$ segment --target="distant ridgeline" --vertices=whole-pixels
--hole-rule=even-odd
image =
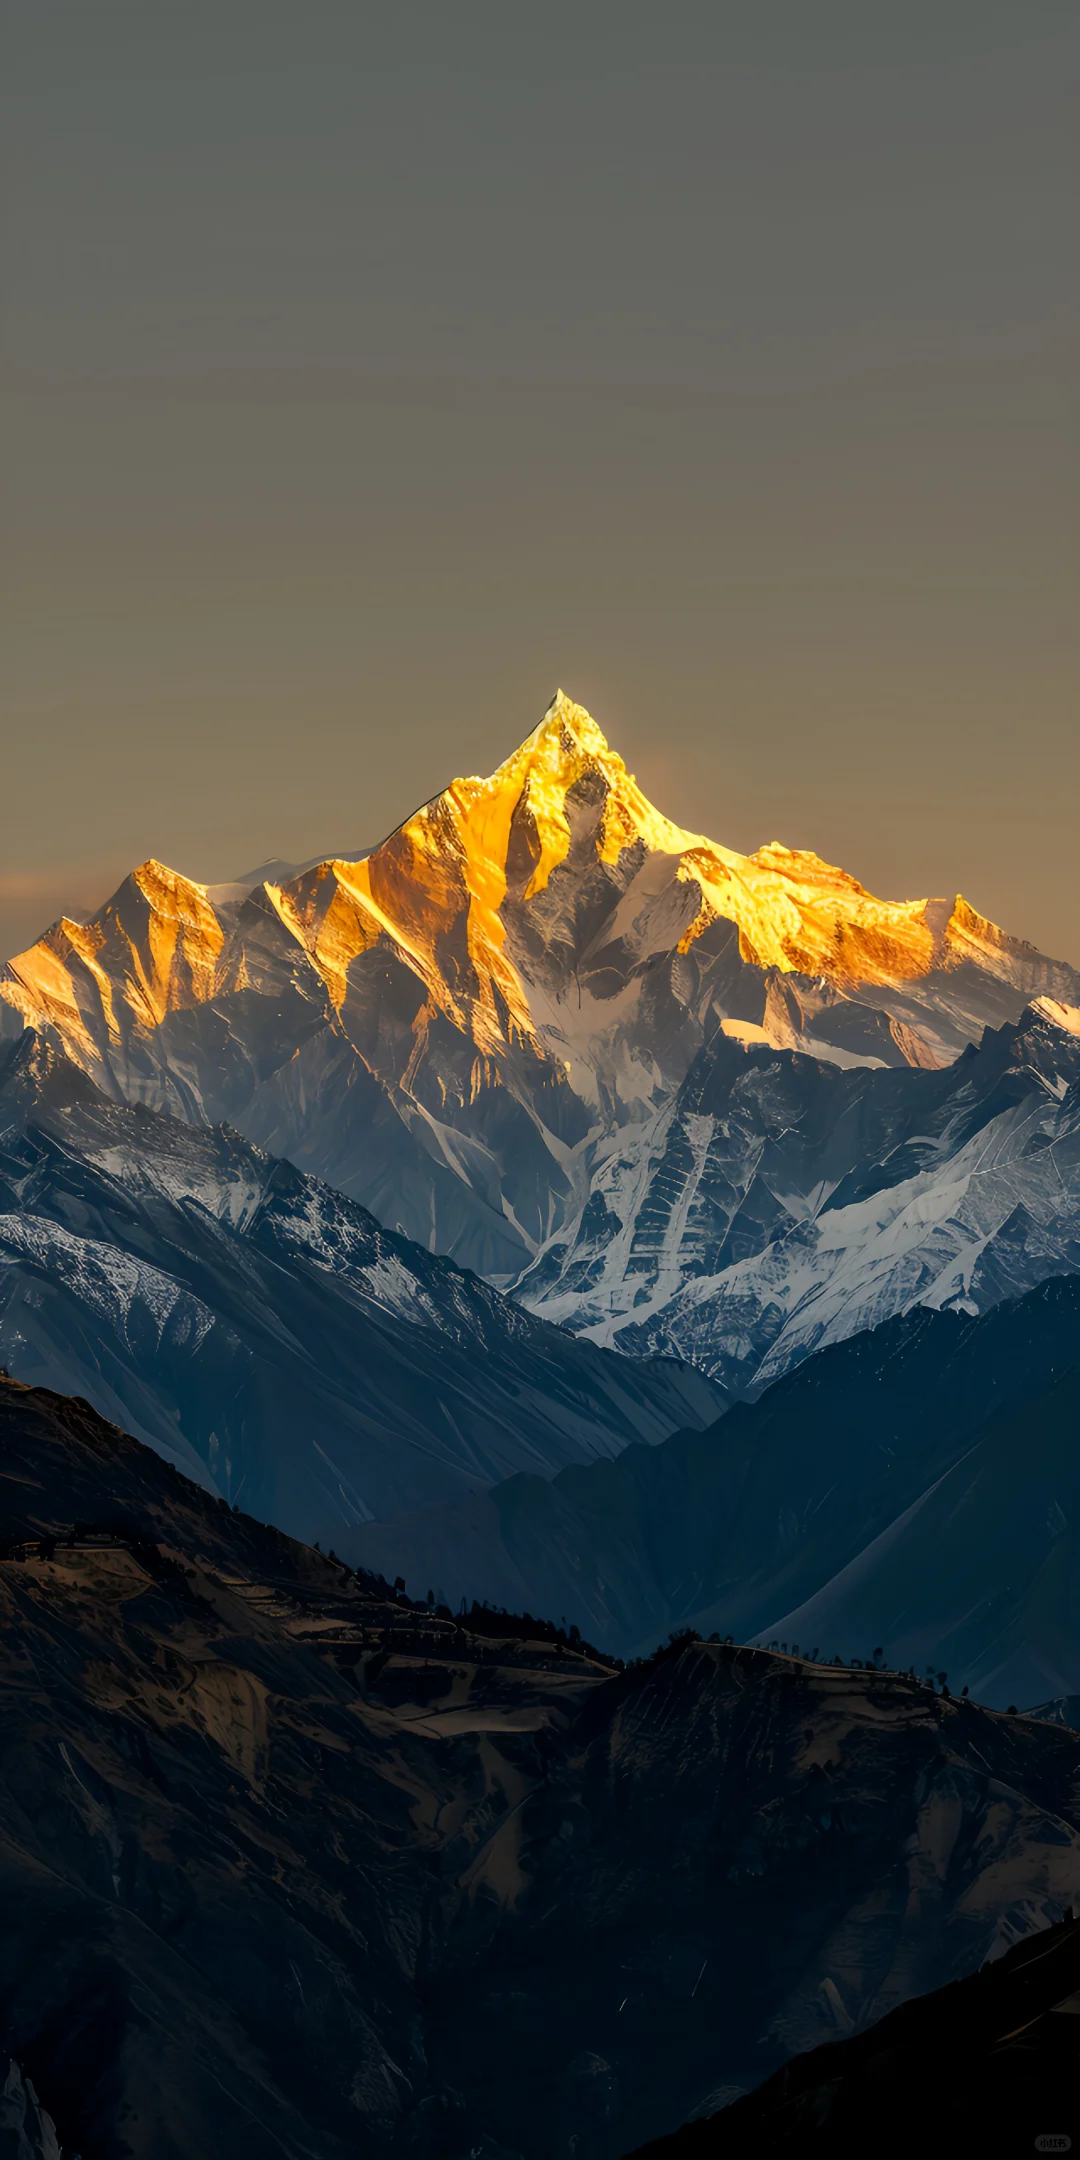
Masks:
[[[872,1661],[934,1675],[1002,1708],[1080,1694],[1080,1632],[1071,1589],[1080,1523],[1080,1279],[1054,1280],[979,1317],[919,1310],[819,1353],[749,1403],[736,1404],[709,1430],[680,1433],[653,1450],[632,1445],[613,1461],[569,1468],[550,1481],[522,1474],[450,1506],[367,1527],[358,1540],[367,1565],[386,1565],[391,1552],[412,1580],[436,1575],[452,1595],[466,1586],[470,1569],[495,1595],[573,1616],[593,1641],[624,1656],[645,1651],[671,1630],[686,1627]]]

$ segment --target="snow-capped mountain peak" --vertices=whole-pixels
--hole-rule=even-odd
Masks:
[[[812,1351],[921,1305],[978,1312],[1051,1276],[1080,1269],[1080,1028],[1071,1009],[1040,998],[1013,1027],[987,1031],[980,1048],[936,1072],[850,1069],[717,1038],[703,1048],[677,1095],[647,1126],[621,1132],[597,1163],[587,1207],[551,1239],[520,1285],[520,1298],[533,1310],[633,1355],[679,1355],[734,1387],[756,1390]]]
[[[589,712],[559,690],[537,726],[490,776],[455,779],[363,858],[333,858],[253,884],[209,889],[152,860],[139,866],[91,922],[60,921],[0,975],[0,1020],[48,1030],[106,1093],[212,1123],[225,1117],[256,1141],[339,1184],[393,1226],[499,1280],[512,1279],[585,1204],[598,1160],[625,1127],[645,1127],[669,1104],[714,1035],[751,1047],[802,1050],[838,1066],[940,1067],[1037,998],[1068,1007],[1080,1002],[1080,977],[1001,931],[959,898],[882,901],[841,868],[775,841],[746,856],[675,824],[650,803]]]

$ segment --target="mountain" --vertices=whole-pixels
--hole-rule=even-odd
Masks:
[[[898,1674],[853,1672],[719,1644],[680,1643],[623,1673],[536,1621],[430,1611],[233,1511],[78,1402],[0,1380],[0,1890],[0,2009],[6,2044],[32,2080],[66,2147],[94,2160],[342,2160],[359,2151],[480,2160],[610,2160],[832,2035],[859,2032],[918,1991],[943,1985],[1062,1918],[1080,1867],[1079,1740],[1067,1728],[960,1704]]]
[[[1080,1011],[1044,999],[1027,1008],[1017,1024],[988,1031],[952,1065],[940,1071],[841,1069],[816,1059],[713,1039],[700,1051],[680,1091],[647,1125],[614,1135],[577,1223],[553,1239],[521,1283],[519,1296],[529,1309],[636,1356],[666,1354],[692,1361],[734,1390],[754,1391],[816,1349],[920,1305],[978,1312],[1047,1278],[1080,1269]]]
[[[502,1283],[512,1281],[587,1204],[598,1153],[670,1102],[707,1042],[803,1049],[836,1065],[936,1068],[1040,997],[1080,1004],[1080,977],[980,917],[962,898],[882,903],[842,870],[775,842],[746,857],[676,826],[650,805],[589,714],[559,692],[536,730],[490,779],[457,779],[361,861],[329,860],[278,881],[208,891],[155,861],[142,864],[91,922],[60,921],[0,976],[0,1012],[10,1031],[47,1030],[108,1095],[212,1125],[225,1119],[255,1142],[360,1199],[382,1222]]]
[[[879,2144],[884,2120],[896,2151],[932,2153],[1066,2153],[1080,2137],[1080,2022],[1080,1929],[1073,1914],[1034,1940],[1024,1941],[978,1973],[902,2006],[867,2032],[820,2047],[786,2065],[760,2089],[642,2149],[653,2160],[733,2160],[764,2153],[801,2160],[854,2160]]]
[[[228,1129],[197,1128],[109,1100],[63,1055],[28,1031],[0,1060],[0,1359],[21,1379],[68,1387],[116,1418],[209,1488],[304,1536],[351,1554],[360,1524],[423,1502],[456,1499],[525,1467],[543,1473],[713,1418],[724,1396],[700,1375],[665,1360],[636,1366],[529,1317],[484,1282],[380,1227],[360,1205],[268,1155]]]
[[[549,1483],[523,1475],[441,1511],[419,1512],[360,1532],[359,1548],[369,1565],[388,1566],[391,1553],[410,1579],[439,1578],[453,1596],[471,1582],[501,1601],[567,1614],[608,1650],[629,1655],[682,1626],[867,1659],[879,1647],[892,1665],[939,1671],[1001,1708],[1080,1694],[1080,1279],[1055,1280],[981,1317],[919,1310],[818,1354],[749,1403],[737,1403],[708,1431],[677,1435],[655,1450],[632,1446],[614,1461],[567,1469]]]

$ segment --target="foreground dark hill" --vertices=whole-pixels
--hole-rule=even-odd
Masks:
[[[93,2160],[337,2160],[394,2149],[437,2160],[500,2152],[533,2160],[612,2160],[732,2087],[750,2088],[796,2051],[864,2025],[1062,1915],[1080,1877],[1080,1738],[1064,1727],[981,1711],[897,1675],[848,1672],[717,1644],[682,1643],[623,1673],[530,1620],[428,1611],[235,1513],[76,1401],[0,1382],[0,1686],[0,2030],[69,2148]]]
[[[736,1404],[710,1431],[679,1434],[654,1451],[632,1446],[614,1462],[570,1469],[548,1484],[521,1475],[448,1511],[371,1528],[358,1541],[368,1564],[387,1565],[392,1554],[411,1580],[438,1573],[452,1592],[474,1581],[499,1599],[568,1614],[607,1648],[625,1655],[681,1624],[863,1657],[880,1645],[895,1666],[938,1669],[1002,1708],[1080,1692],[1080,1281],[1052,1281],[984,1316],[918,1311],[819,1354],[749,1404]]]
[[[1045,1934],[1024,1942],[975,1975],[910,2002],[868,2032],[797,2058],[752,2095],[645,2148],[650,2160],[738,2160],[744,2155],[790,2155],[792,2160],[847,2160],[881,2148],[887,2138],[893,2150],[928,2154],[983,2153],[1007,2160],[1036,2152],[1064,2152],[1080,2144],[1080,1923],[1071,1915]]]
[[[0,1062],[0,1360],[19,1377],[78,1391],[200,1480],[264,1518],[350,1554],[358,1524],[417,1501],[453,1497],[524,1467],[543,1473],[711,1418],[723,1397],[710,1382],[671,1361],[633,1364],[526,1316],[476,1277],[380,1228],[364,1209],[224,1129],[198,1129],[105,1099],[69,1061],[27,1033]]]

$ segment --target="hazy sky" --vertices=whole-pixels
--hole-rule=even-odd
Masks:
[[[661,808],[732,846],[811,845],[890,897],[960,890],[1010,928],[1080,963],[1080,777],[1077,386],[1080,21],[1076,0],[433,0],[0,0],[3,598],[0,955],[26,943],[63,907],[100,900],[128,866],[152,853],[201,879],[370,842],[455,773],[490,770],[534,724],[557,683],[589,706]]]

